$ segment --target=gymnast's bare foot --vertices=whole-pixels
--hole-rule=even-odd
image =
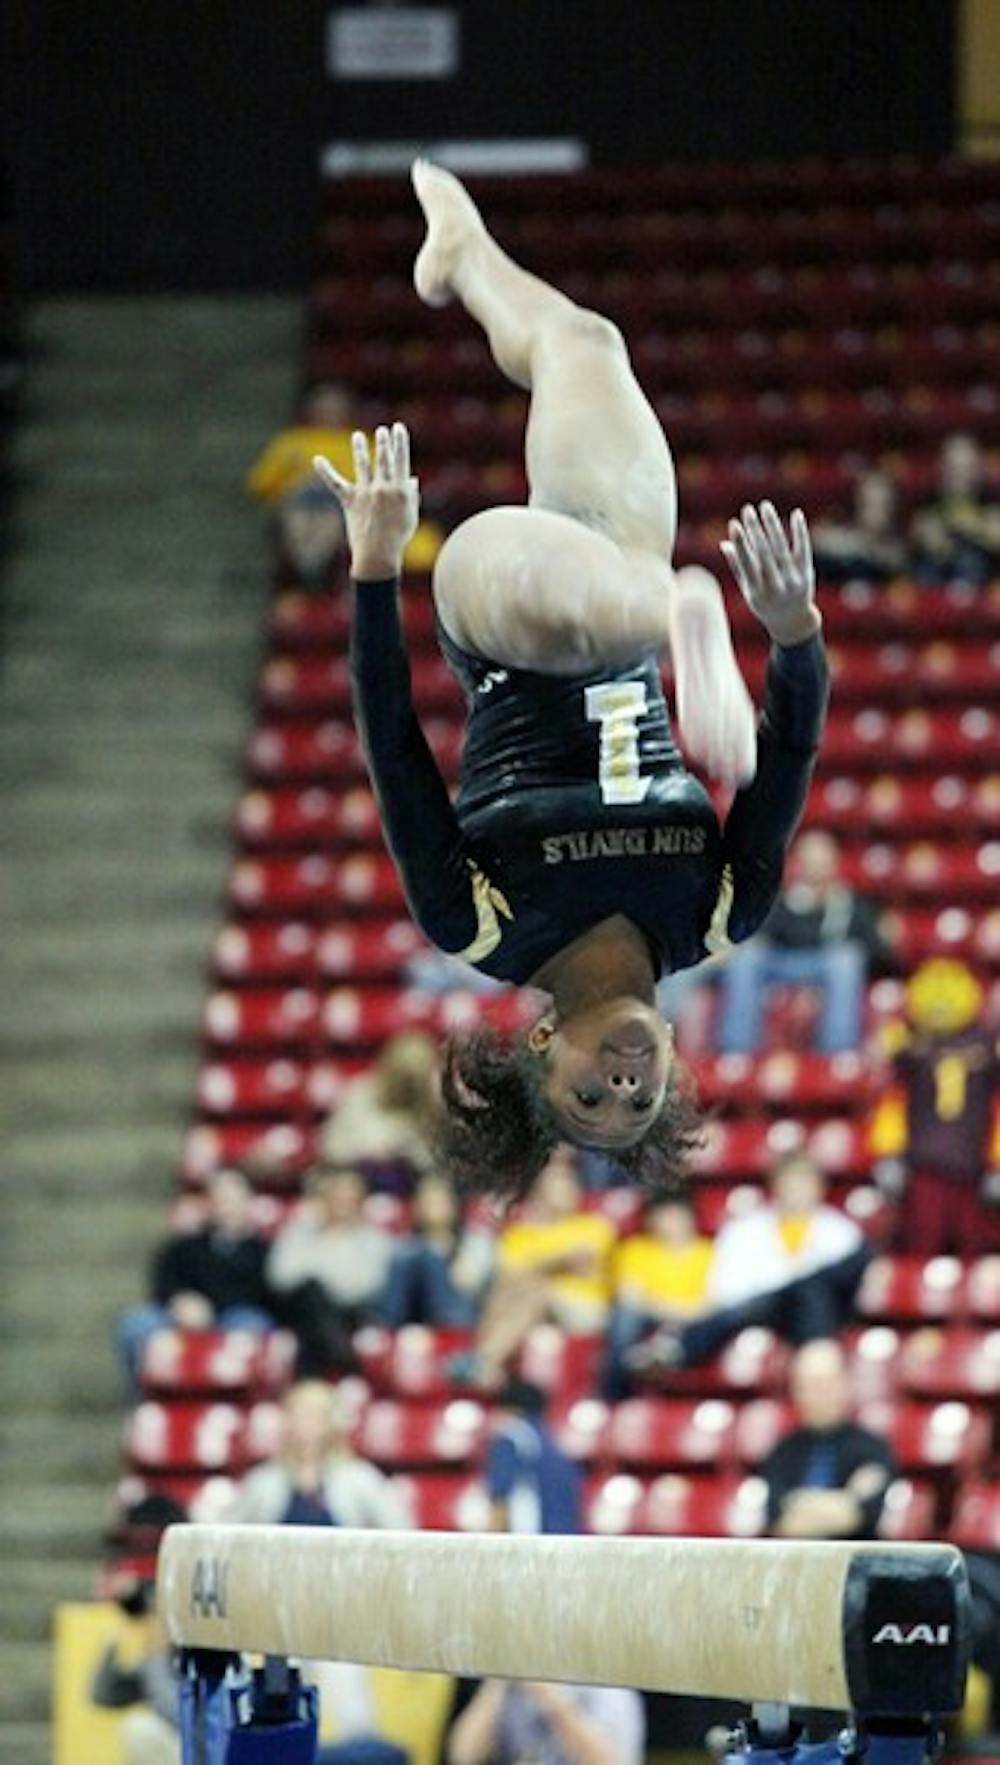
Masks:
[[[418,294],[427,305],[446,306],[456,292],[455,277],[459,262],[472,237],[485,236],[485,227],[478,210],[459,180],[450,172],[423,159],[417,159],[411,169],[412,184],[427,221],[428,233],[414,264],[414,283]]]
[[[733,650],[728,620],[718,583],[708,571],[693,565],[676,572],[671,625],[671,648],[675,677],[679,728],[690,756],[718,780],[734,788],[749,782],[756,771],[756,715]]]

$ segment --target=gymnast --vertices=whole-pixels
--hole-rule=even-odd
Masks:
[[[746,601],[772,640],[760,726],[736,661],[719,584],[706,569],[672,567],[677,492],[670,447],[636,380],[619,330],[516,265],[494,240],[458,179],[421,160],[411,174],[428,230],[413,271],[417,293],[432,307],[456,297],[483,327],[500,370],[532,395],[526,438],[528,506],[488,508],[463,522],[446,540],[433,575],[439,644],[469,704],[458,795],[453,805],[414,713],[399,608],[401,557],[418,519],[418,495],[404,426],[376,429],[373,461],[366,436],[355,434],[353,483],[320,458],[315,469],[344,506],[353,580],[352,678],[357,722],[386,837],[415,919],[432,943],[492,977],[538,989],[549,1001],[528,1032],[507,1041],[488,1028],[449,1043],[444,1059],[442,1155],[457,1175],[507,1197],[523,1196],[556,1143],[565,1140],[609,1154],[639,1180],[659,1187],[681,1165],[697,1134],[697,1113],[673,1062],[671,1030],[656,1011],[656,981],[750,936],[764,921],[780,885],[784,855],[804,806],[825,715],[828,679],[807,523],[796,509],[787,534],[772,504],[744,507],[721,548]],[[671,652],[679,728],[691,761],[736,793],[722,827],[703,784],[686,768],[672,736],[657,659]]]

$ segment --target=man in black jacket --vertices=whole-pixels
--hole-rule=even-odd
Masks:
[[[131,1396],[135,1393],[143,1353],[148,1340],[160,1330],[174,1328],[198,1330],[217,1328],[265,1331],[275,1327],[263,1272],[269,1244],[252,1225],[252,1191],[245,1177],[236,1169],[216,1171],[207,1184],[208,1217],[200,1231],[177,1233],[164,1241],[154,1255],[150,1276],[151,1302],[128,1309],[119,1320],[116,1337]]]
[[[797,1539],[868,1539],[876,1536],[886,1492],[897,1471],[887,1442],[851,1420],[851,1392],[845,1357],[838,1343],[829,1339],[810,1342],[797,1353],[792,1366],[791,1389],[801,1425],[779,1442],[758,1469],[768,1488],[767,1516],[770,1535]]]

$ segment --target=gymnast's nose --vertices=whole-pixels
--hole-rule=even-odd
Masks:
[[[639,1088],[642,1081],[638,1075],[622,1071],[614,1071],[608,1075],[608,1081],[613,1089],[620,1091],[633,1092]]]

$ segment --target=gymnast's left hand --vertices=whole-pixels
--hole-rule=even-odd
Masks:
[[[729,522],[729,539],[720,546],[747,604],[777,644],[789,646],[802,642],[818,634],[823,625],[815,601],[815,576],[811,543],[806,519],[801,509],[793,511],[789,525],[790,542],[774,505],[765,500],[758,511],[751,503],[743,506],[740,519]]]
[[[397,422],[390,429],[383,425],[375,430],[373,464],[369,440],[363,432],[354,432],[352,441],[355,475],[353,482],[343,477],[324,456],[314,456],[313,464],[318,476],[342,505],[351,557],[351,572],[356,582],[383,580],[401,574],[403,555],[417,527],[419,516],[419,492],[417,479],[411,475],[409,434],[404,424]]]

